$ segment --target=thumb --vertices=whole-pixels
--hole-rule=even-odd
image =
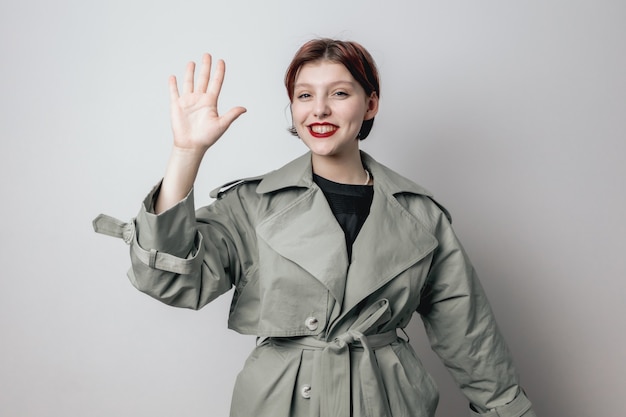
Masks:
[[[243,107],[238,106],[238,107],[231,108],[228,112],[224,113],[221,117],[225,126],[229,126],[240,116],[247,111],[247,109]]]

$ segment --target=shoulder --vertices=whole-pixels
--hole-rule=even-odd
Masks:
[[[261,175],[257,176],[249,177],[233,180],[228,182],[214,189],[209,193],[210,197],[216,199],[220,199],[224,197],[228,192],[239,188],[244,185],[248,186],[253,185],[260,183],[263,179],[265,175]]]
[[[269,194],[286,189],[297,188],[309,188],[313,185],[311,170],[311,160],[310,153],[307,153],[289,162],[280,168],[258,176],[243,178],[229,182],[211,191],[210,197],[220,199],[232,190],[250,190],[258,194]]]
[[[363,152],[363,160],[374,176],[375,180],[379,185],[382,190],[391,195],[407,209],[412,213],[422,215],[434,220],[441,215],[445,216],[450,223],[451,221],[451,216],[448,210],[440,203],[435,198],[433,194],[427,189],[375,160],[370,156]]]

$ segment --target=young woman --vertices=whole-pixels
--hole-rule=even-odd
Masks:
[[[175,76],[170,81],[174,144],[164,179],[148,195],[135,221],[126,224],[102,215],[93,222],[97,231],[124,238],[131,246],[132,268],[128,276],[138,289],[169,305],[198,309],[234,287],[229,327],[241,333],[259,336],[259,342],[236,380],[230,416],[255,417],[349,417],[434,416],[438,399],[437,388],[408,343],[398,335],[417,310],[424,322],[431,342],[471,403],[469,414],[476,416],[532,417],[535,413],[520,386],[508,351],[471,264],[451,228],[449,215],[426,190],[382,165],[359,149],[359,142],[368,136],[379,106],[379,75],[371,56],[359,43],[317,38],[300,47],[286,73],[285,83],[291,104],[293,130],[310,151],[303,156],[266,175],[236,181],[213,192],[216,202],[195,211],[192,188],[203,156],[245,109],[239,106],[219,116],[217,104],[225,69],[221,60],[211,75],[211,55],[205,54],[196,81],[194,63],[188,65],[180,94]]]

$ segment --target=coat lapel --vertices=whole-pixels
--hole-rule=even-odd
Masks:
[[[363,154],[363,160],[374,176],[374,197],[369,215],[354,244],[352,259],[347,279],[342,314],[347,313],[361,301],[433,251],[438,244],[436,238],[422,226],[420,222],[399,203],[394,195],[403,192],[431,196],[426,190],[378,163],[366,154]]]
[[[306,154],[278,170],[266,175],[257,188],[258,193],[279,193],[273,198],[279,198],[280,190],[292,188],[303,188],[302,192],[295,200],[287,198],[285,206],[257,225],[257,234],[277,253],[300,266],[324,285],[342,308],[342,315],[347,313],[362,300],[426,256],[437,246],[437,240],[395,199],[394,194],[405,192],[429,196],[429,192],[380,164],[363,152],[363,161],[374,177],[374,197],[368,218],[362,228],[353,246],[352,263],[348,264],[344,235],[331,210],[323,193],[312,180],[310,154]]]
[[[383,286],[408,268],[424,258],[437,246],[437,242],[433,235],[424,229],[414,217],[410,214],[391,196],[386,195],[376,186],[369,216],[358,236],[354,244],[352,263],[348,274],[344,298],[343,312],[347,312],[365,298]]]
[[[295,200],[287,199],[285,206],[257,225],[257,235],[267,243],[274,251],[298,265],[318,280],[327,288],[338,303],[342,302],[345,286],[345,279],[348,267],[348,261],[344,235],[331,210],[323,193],[312,180],[310,157],[308,154],[284,167],[267,175],[257,188],[257,192],[262,193],[273,192],[284,188],[307,187]]]

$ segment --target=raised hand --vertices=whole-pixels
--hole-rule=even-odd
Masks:
[[[183,150],[203,153],[219,139],[235,119],[236,119],[247,110],[242,107],[234,107],[222,115],[218,113],[218,100],[225,74],[225,65],[223,60],[218,60],[214,73],[211,75],[212,57],[208,53],[203,55],[200,69],[197,79],[194,84],[195,63],[191,62],[187,65],[182,88],[182,94],[179,93],[176,77],[172,75],[169,80],[171,107],[171,120],[174,137],[174,147]]]
[[[215,73],[211,75],[212,56],[205,53],[202,58],[202,64],[196,82],[194,83],[195,64],[191,61],[187,66],[183,84],[182,94],[179,93],[176,77],[171,76],[169,82],[171,105],[171,119],[174,138],[174,144],[154,209],[157,214],[167,210],[186,196],[192,188],[205,152],[210,147],[221,137],[235,119],[247,110],[242,107],[235,107],[220,116],[217,107],[225,72],[225,63],[219,59],[215,69]]]

